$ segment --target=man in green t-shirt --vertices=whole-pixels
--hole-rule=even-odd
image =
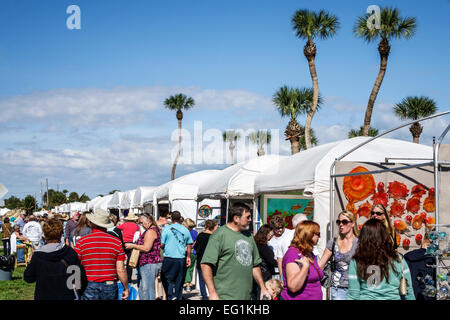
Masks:
[[[228,223],[220,228],[211,235],[203,256],[201,263],[201,268],[204,280],[207,286],[209,293],[209,300],[216,300],[220,299],[229,300],[250,300],[250,296],[253,282],[251,278],[254,278],[261,289],[261,293],[260,297],[268,293],[264,283],[259,265],[261,262],[257,247],[251,235],[243,232],[249,230],[251,219],[250,207],[242,203],[237,203],[228,211]]]

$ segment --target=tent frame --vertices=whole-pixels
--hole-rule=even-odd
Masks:
[[[403,160],[429,160],[426,162],[408,165],[393,169],[384,169],[361,173],[348,174],[335,174],[335,169],[336,163],[340,161],[345,157],[354,151],[376,139],[389,133],[410,125],[414,123],[424,121],[433,118],[442,116],[450,113],[450,111],[447,111],[417,120],[411,121],[407,123],[384,132],[361,143],[335,159],[330,168],[330,217],[328,239],[333,236],[334,202],[335,181],[337,177],[341,177],[377,173],[381,173],[393,171],[404,170],[412,168],[433,165],[434,169],[433,176],[434,174],[435,200],[435,226],[436,232],[439,232],[439,224],[439,166],[443,164],[450,164],[448,161],[439,161],[438,159],[440,145],[450,129],[450,125],[443,131],[437,142],[436,141],[435,137],[433,137],[433,159],[413,158],[385,158],[387,163],[388,159]],[[435,266],[437,275],[440,271],[440,257],[436,254],[436,264]],[[439,281],[435,281],[437,291],[439,291],[440,286]],[[327,289],[328,292],[331,289]]]

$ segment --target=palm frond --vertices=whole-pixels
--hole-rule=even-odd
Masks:
[[[415,120],[432,115],[436,113],[438,109],[434,100],[428,97],[424,96],[408,96],[394,106],[394,112],[401,120],[405,120],[409,119],[411,120]]]
[[[180,94],[173,95],[168,98],[164,100],[164,105],[167,109],[174,110],[180,110],[182,109],[187,110],[191,108],[195,105],[195,101],[192,97],[188,97],[182,93],[178,93]]]

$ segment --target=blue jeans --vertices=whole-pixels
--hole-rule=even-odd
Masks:
[[[20,262],[24,262],[25,258],[25,255],[24,248],[17,248],[17,252],[16,250],[17,255],[16,257],[17,259],[18,264]]]
[[[117,283],[109,284],[104,283],[106,282],[93,282],[89,281],[87,286],[80,300],[117,300],[118,296],[118,288]]]
[[[197,270],[199,278],[199,282],[200,292],[203,300],[208,300],[208,295],[206,290],[206,286],[203,278],[201,268],[199,267],[198,266]]]
[[[157,263],[155,264],[149,263],[139,267],[139,276],[140,280],[139,285],[139,300],[155,300],[155,280],[161,267],[162,267],[162,263]]]
[[[347,294],[348,290],[347,288],[331,287],[331,294],[332,300],[347,300]]]
[[[185,258],[173,258],[165,257],[162,264],[161,273],[161,278],[164,289],[166,293],[167,300],[182,300],[182,293],[183,285],[186,273],[186,268],[185,264],[186,262]]]
[[[10,255],[11,251],[10,239],[6,239],[2,240],[3,244],[4,254],[6,256]]]

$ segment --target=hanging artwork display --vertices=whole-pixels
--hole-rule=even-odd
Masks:
[[[199,207],[198,212],[198,213],[200,217],[205,219],[211,215],[212,213],[212,208],[208,205],[203,205]]]
[[[314,211],[314,201],[313,199],[298,195],[264,195],[264,216],[268,218],[266,218],[266,223],[270,223],[271,218],[276,215],[280,215],[284,218],[285,222],[285,227],[289,229],[293,229],[292,223],[292,219],[296,214],[301,213],[305,214],[308,218],[308,220],[312,220]]]
[[[352,173],[363,173],[361,174],[336,178],[334,208],[335,220],[341,211],[345,210],[355,213],[359,229],[369,219],[372,206],[376,204],[382,204],[387,210],[391,223],[397,234],[397,244],[401,253],[405,253],[411,250],[420,248],[425,233],[431,231],[435,222],[435,196],[433,167],[429,166],[398,171],[386,172],[374,174],[364,174],[365,172],[404,166],[403,164],[384,164],[349,162],[342,161],[336,164],[336,174]],[[334,228],[335,237],[338,229]]]

